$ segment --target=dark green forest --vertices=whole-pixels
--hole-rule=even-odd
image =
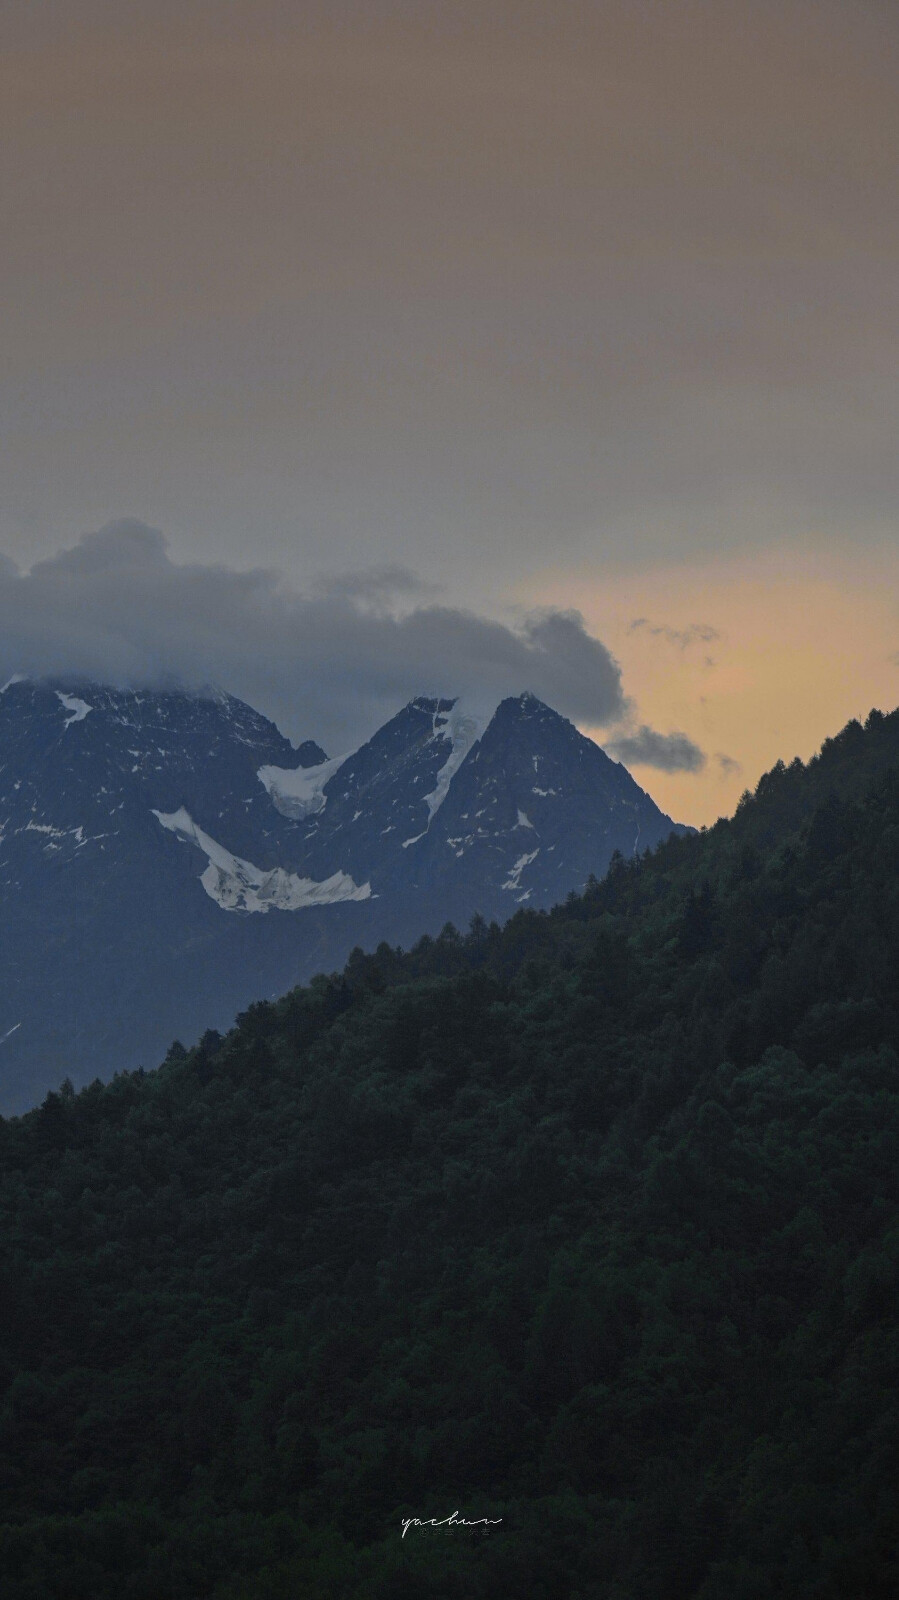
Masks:
[[[476,921],[402,951],[354,952],[345,970],[248,1009],[230,1034],[171,1049],[164,1065],[74,1093],[67,1084],[30,1115],[0,1125],[0,1592],[6,1600],[509,1600],[894,1600],[899,1591],[899,713],[850,724],[809,763],[777,764],[729,820],[625,862],[550,913],[521,911],[503,928]],[[493,1527],[401,1530],[401,1518],[444,1518],[454,1511]]]

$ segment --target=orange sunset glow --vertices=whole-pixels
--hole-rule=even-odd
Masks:
[[[853,559],[833,553],[797,555],[772,553],[633,575],[557,575],[548,570],[524,599],[532,604],[537,592],[550,603],[575,605],[615,652],[642,718],[665,730],[682,729],[709,754],[700,773],[666,773],[635,767],[638,776],[664,809],[700,826],[732,812],[740,794],[778,759],[809,758],[825,739],[854,717],[864,719],[871,707],[891,711],[899,700],[899,557],[891,552]],[[585,728],[602,744],[603,728]]]

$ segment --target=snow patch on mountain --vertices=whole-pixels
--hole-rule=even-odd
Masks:
[[[36,832],[47,836],[52,839],[61,839],[69,837],[74,837],[78,845],[85,843],[82,824],[74,828],[59,829],[51,825],[37,823],[30,820],[23,829],[15,830],[17,832]]]
[[[236,856],[204,832],[193,820],[184,807],[173,813],[152,812],[162,826],[183,840],[195,845],[207,856],[208,864],[200,878],[204,890],[223,910],[264,913],[272,909],[290,911],[340,902],[365,900],[371,897],[370,882],[358,886],[349,875],[339,871],[321,883],[293,874],[280,867],[266,871]]]
[[[77,697],[67,695],[57,690],[55,692],[63,707],[71,713],[64,725],[64,730],[72,725],[85,719],[93,707],[83,700]]]
[[[467,709],[457,699],[449,713],[435,713],[433,738],[449,742],[451,746],[450,754],[438,773],[434,790],[424,797],[428,810],[428,827],[444,801],[454,776],[483,731],[489,718]]]
[[[313,766],[288,769],[267,765],[260,768],[257,775],[270,797],[275,808],[283,815],[295,821],[322,812],[326,803],[325,786],[338,769],[350,758],[348,754]]]
[[[522,871],[534,860],[539,853],[539,847],[532,852],[520,856],[513,866],[508,878],[502,885],[503,890],[514,891],[520,889],[520,879]]]

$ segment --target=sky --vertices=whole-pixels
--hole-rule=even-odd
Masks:
[[[850,717],[899,701],[899,540],[897,534],[899,375],[899,12],[892,0],[594,0],[593,4],[193,0],[0,0],[0,295],[0,669],[221,683],[276,717],[288,733],[340,753],[414,694],[537,692],[618,756],[670,814],[699,825],[727,812],[777,757],[807,756]]]

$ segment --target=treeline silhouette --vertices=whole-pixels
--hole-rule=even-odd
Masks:
[[[354,952],[345,970],[246,1011],[226,1038],[210,1032],[190,1052],[175,1044],[160,1069],[49,1095],[38,1111],[0,1126],[0,1591],[6,1600],[508,1600],[893,1600],[899,1592],[899,1007],[899,714],[872,713],[864,728],[852,722],[809,764],[778,765],[727,821],[612,869],[558,909],[424,939],[411,951]],[[452,1514],[496,1525],[401,1531],[401,1520]]]

